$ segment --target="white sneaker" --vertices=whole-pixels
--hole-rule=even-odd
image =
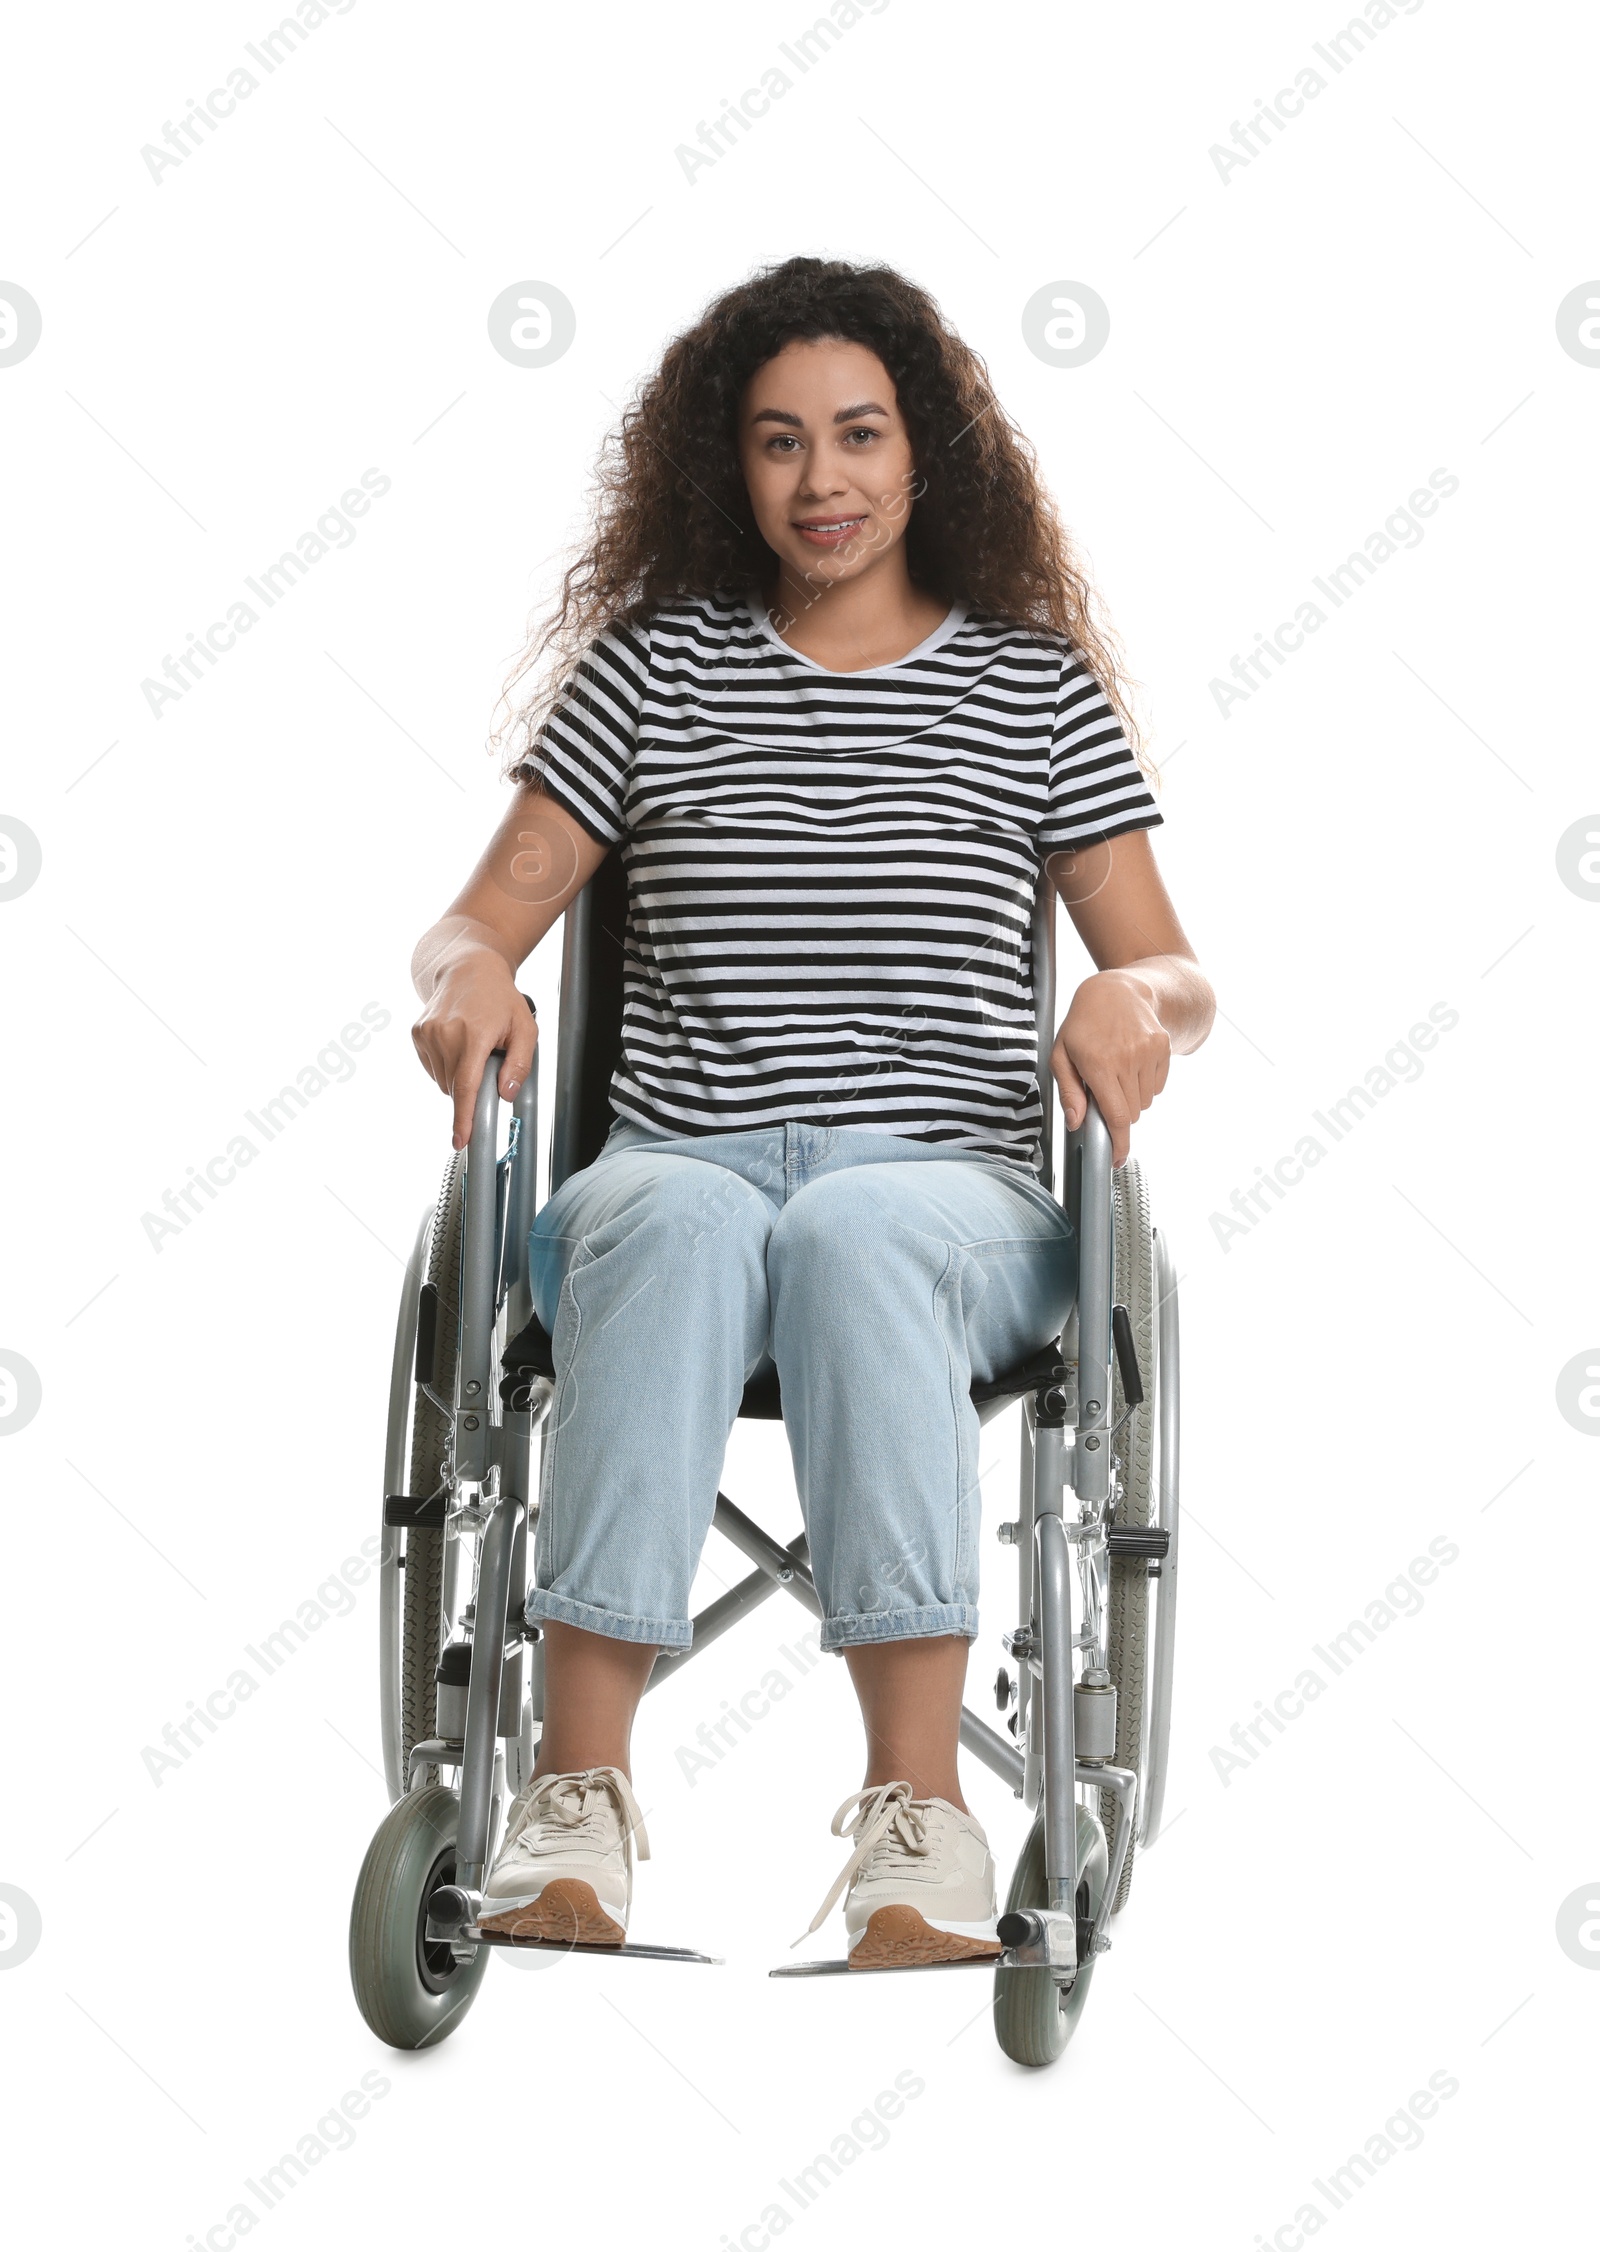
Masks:
[[[897,1781],[858,1792],[841,1804],[830,1827],[837,1837],[849,1830],[856,1848],[802,1939],[818,1929],[848,1884],[845,1912],[849,1966],[864,1969],[903,1967],[999,1954],[994,1864],[983,1829],[974,1817],[939,1798],[913,1799],[909,1782]]]
[[[577,1772],[547,1773],[531,1780],[511,1803],[504,1840],[485,1886],[479,1927],[514,1937],[619,1945],[624,1942],[631,1899],[633,1843],[641,1860],[650,1858],[643,1817],[624,1773],[614,1766]]]

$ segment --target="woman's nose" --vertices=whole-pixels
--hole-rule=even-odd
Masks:
[[[813,452],[807,459],[801,491],[811,497],[830,497],[848,489],[851,481],[845,467],[837,457],[823,452]]]

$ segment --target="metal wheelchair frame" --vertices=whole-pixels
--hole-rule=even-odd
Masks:
[[[1154,1230],[1153,1369],[1140,1369],[1125,1314],[1114,1320],[1113,1179],[1109,1132],[1092,1097],[1082,1126],[1066,1135],[1062,1186],[1078,1236],[1078,1298],[1059,1343],[973,1395],[983,1421],[1020,1398],[1023,1408],[1020,1516],[999,1534],[1016,1545],[1019,1568],[1018,1626],[1002,1638],[1017,1668],[1015,1742],[963,1707],[960,1741],[1042,1819],[1045,1898],[1000,1920],[1004,1952],[980,1967],[1050,1974],[1065,2001],[1104,1948],[1132,1841],[1148,1846],[1160,1829],[1171,1701],[1177,1556],[1178,1340],[1175,1280],[1166,1241]],[[505,1344],[535,1326],[526,1248],[537,1204],[538,1058],[512,1104],[507,1150],[497,1155],[499,1051],[485,1068],[466,1157],[461,1246],[459,1351],[453,1399],[431,1396],[454,1430],[441,1493],[406,1497],[407,1342],[416,1335],[431,1216],[425,1217],[401,1303],[386,1459],[380,1636],[386,1686],[398,1665],[406,1526],[443,1526],[448,1546],[443,1630],[448,1637],[464,1563],[472,1596],[460,1616],[472,1649],[464,1699],[439,1691],[439,1733],[413,1746],[404,1769],[395,1697],[384,1697],[384,1761],[391,1798],[398,1803],[427,1771],[456,1770],[459,1796],[452,1875],[419,1905],[418,1947],[446,1948],[459,1965],[488,1945],[548,1946],[481,1932],[477,1920],[507,1776],[518,1785],[531,1770],[543,1690],[539,1632],[521,1619],[529,1523],[538,1508],[531,1442],[554,1397],[551,1377],[501,1359]],[[550,1191],[583,1162],[580,1111],[611,1076],[606,1030],[585,1011],[599,914],[593,882],[566,911]],[[803,1534],[783,1546],[719,1492],[713,1524],[750,1561],[752,1571],[695,1617],[691,1647],[657,1657],[652,1689],[780,1589],[820,1615]],[[1115,1765],[1115,1689],[1107,1696],[1106,1606],[1109,1574],[1117,1556],[1140,1559],[1159,1585],[1140,1768]],[[1154,1524],[1116,1524],[1115,1436],[1154,1380],[1161,1475]],[[1042,881],[1032,929],[1039,1068],[1045,1116],[1040,1175],[1053,1187],[1054,896]],[[1080,1791],[1111,1794],[1118,1812],[1096,1900],[1086,1898]],[[601,1952],[710,1961],[694,1951],[628,1943]],[[805,1962],[771,1975],[815,1975],[847,1964]],[[1114,1380],[1128,1405],[1113,1423]],[[521,1683],[525,1651],[532,1663],[528,1696]]]

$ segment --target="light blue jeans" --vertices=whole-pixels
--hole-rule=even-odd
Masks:
[[[823,1621],[821,1647],[978,1632],[979,1420],[968,1387],[1003,1372],[1058,1333],[1074,1299],[1077,1257],[1071,1222],[1033,1172],[1014,1160],[857,1129],[788,1126],[708,1136],[672,1137],[619,1118],[599,1158],[566,1180],[536,1216],[530,1243],[533,1301],[553,1343],[556,1384],[546,1431],[529,1619],[560,1621],[616,1638],[680,1649],[692,1641],[688,1601],[746,1379],[775,1366]]]

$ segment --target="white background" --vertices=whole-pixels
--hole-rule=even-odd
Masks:
[[[691,185],[673,152],[813,21],[796,3],[448,11],[365,0],[330,18],[159,186],[139,154],[274,27],[270,7],[30,10],[8,32],[1,274],[43,308],[39,347],[0,376],[6,442],[7,816],[40,839],[40,878],[0,907],[10,1060],[1,1345],[38,1371],[43,1405],[5,1440],[7,1802],[0,1879],[36,1903],[44,1937],[5,1977],[7,2191],[55,2241],[227,2246],[229,2208],[370,2071],[389,2084],[356,2133],[255,2226],[306,2245],[477,2232],[759,2247],[761,2211],[901,2073],[923,2091],[793,2228],[810,2241],[1058,2239],[1293,2248],[1308,2198],[1341,2245],[1543,2235],[1591,2122],[1596,1960],[1557,1945],[1559,1908],[1600,1876],[1591,1776],[1595,1438],[1558,1411],[1560,1373],[1596,1347],[1592,1044],[1596,903],[1557,874],[1557,840],[1595,814],[1592,541],[1598,372],[1560,348],[1556,305],[1600,270],[1593,160],[1594,36],[1578,9],[1414,5],[1336,75],[1313,54],[1348,18],[1334,5],[1040,9],[888,0]],[[350,2000],[344,1942],[354,1874],[380,1815],[373,1585],[159,1784],[142,1756],[377,1529],[388,1362],[401,1264],[448,1152],[448,1112],[411,1053],[410,947],[460,884],[505,802],[486,737],[502,678],[582,512],[595,448],[628,390],[716,289],[797,250],[889,260],[935,291],[1032,439],[1130,652],[1164,777],[1156,851],[1221,1013],[1135,1136],[1182,1273],[1188,1534],[1170,1811],[1067,2056],[1029,2076],[994,2047],[986,1976],[768,1983],[844,1856],[826,1822],[859,1773],[859,1732],[842,1667],[829,1660],[692,1789],[675,1755],[806,1621],[767,1608],[644,1706],[634,1762],[655,1852],[638,1885],[636,1936],[707,1946],[727,1967],[498,1962],[454,2037],[421,2057],[384,2051]],[[393,485],[336,551],[158,719],[140,689],[371,466]],[[157,1252],[141,1222],[369,1002],[390,1014],[358,1066]],[[1439,468],[1460,489],[1266,686],[1222,714],[1210,686]],[[1212,1220],[1441,1002],[1460,1022],[1305,1179],[1225,1247]],[[1437,1538],[1460,1554],[1324,1695],[1225,1780],[1214,1752]],[[1046,366],[1023,342],[1021,306],[1054,280],[1088,283],[1111,308],[1110,343],[1084,368]],[[514,368],[487,341],[489,302],[529,278],[571,298],[577,341],[554,366]],[[1315,2188],[1436,2072],[1459,2087],[1342,2209]],[[724,1484],[785,1539],[797,1515],[780,1431],[740,1426]],[[1328,85],[1254,160],[1220,178],[1211,145],[1313,63]],[[998,1664],[1011,1560],[989,1542],[975,1705]],[[971,1796],[1009,1866],[1025,1813],[973,1765]],[[1015,1414],[985,1431],[987,1516],[1012,1504]],[[523,971],[549,1025],[560,942]]]

